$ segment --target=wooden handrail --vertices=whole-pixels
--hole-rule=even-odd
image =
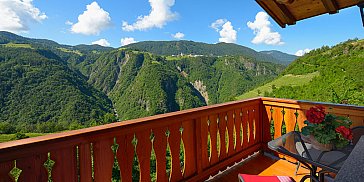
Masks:
[[[314,105],[322,105],[326,107],[328,112],[346,116],[353,120],[355,126],[364,124],[364,107],[340,105],[335,104],[260,97],[251,99],[231,102],[142,118],[83,129],[59,133],[4,143],[0,143],[0,181],[15,181],[9,173],[15,166],[22,170],[18,181],[47,181],[50,176],[44,166],[45,161],[50,160],[55,161],[51,173],[51,178],[55,181],[88,181],[92,180],[99,181],[109,181],[112,175],[112,168],[116,159],[120,168],[120,175],[124,181],[131,181],[134,156],[137,156],[140,171],[139,179],[143,181],[150,181],[150,172],[155,169],[157,181],[179,181],[183,180],[196,181],[201,181],[205,179],[230,165],[255,152],[265,148],[266,143],[272,139],[270,129],[274,125],[273,139],[282,135],[282,127],[288,132],[302,127],[305,119],[305,110]],[[170,173],[166,174],[167,152],[170,158]],[[156,169],[150,167],[152,152],[155,157]],[[110,148],[118,144],[116,152]]]

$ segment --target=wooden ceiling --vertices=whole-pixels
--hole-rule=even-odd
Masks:
[[[364,3],[364,0],[256,0],[256,1],[283,29],[287,25],[294,25],[297,21],[327,13],[332,14],[337,13],[341,9]]]

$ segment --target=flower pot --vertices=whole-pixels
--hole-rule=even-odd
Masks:
[[[316,150],[327,151],[331,151],[333,148],[333,144],[329,143],[331,144],[323,144],[317,141],[313,135],[309,135],[309,140],[313,148],[318,149]]]

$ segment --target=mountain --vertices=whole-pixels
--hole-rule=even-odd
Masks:
[[[223,43],[211,44],[189,41],[183,41],[149,41],[139,42],[122,47],[124,48],[131,49],[148,52],[159,55],[164,55],[168,56],[173,55],[180,55],[182,54],[187,55],[191,54],[194,55],[217,56],[222,56],[231,55],[236,56],[241,55],[255,59],[261,61],[277,63],[281,64],[282,62],[285,63],[287,62],[286,58],[289,55],[279,54],[278,51],[274,52],[274,56],[266,53],[261,53],[247,47],[231,43]]]
[[[293,61],[298,58],[297,56],[289,54],[274,50],[269,50],[271,51],[260,51],[260,53],[266,54],[271,56],[280,61],[281,64],[288,65]]]
[[[97,90],[88,84],[84,76],[68,67],[66,62],[49,50],[7,47],[3,46],[0,49],[0,126],[6,126],[6,123],[10,123],[13,131],[32,132],[53,132],[67,129],[71,129],[93,125],[97,122],[102,122],[108,114],[112,116],[112,104],[105,94]],[[3,133],[5,129],[0,127],[0,133]]]
[[[332,47],[324,46],[318,49],[312,51],[299,58],[290,64],[281,74],[277,79],[291,75],[299,77],[301,79],[305,77],[310,78],[307,83],[296,85],[275,86],[271,91],[264,94],[265,96],[296,99],[347,104],[364,105],[364,58],[364,40],[353,39],[339,44]],[[300,82],[299,79],[295,82]]]
[[[275,59],[242,46],[222,43],[215,45],[196,43],[196,54],[202,54],[200,48],[204,48],[204,53],[215,50],[219,55],[195,55],[176,56],[155,54],[126,47],[117,49],[92,45],[79,45],[75,46],[63,45],[44,39],[32,39],[5,32],[0,32],[0,133],[27,132],[54,132],[62,130],[80,128],[114,121],[131,119],[219,103],[233,100],[239,94],[271,80],[282,72],[285,66],[266,61]],[[240,54],[233,54],[233,49],[240,49]],[[188,50],[193,48],[189,46],[194,42],[187,42]]]

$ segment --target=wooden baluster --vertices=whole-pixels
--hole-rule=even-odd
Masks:
[[[364,119],[363,117],[350,115],[349,118],[353,123],[351,127],[354,128],[352,127],[360,126],[364,126]]]
[[[262,123],[264,127],[264,131],[263,131],[265,135],[264,136],[264,142],[268,142],[272,140],[272,134],[270,129],[271,127],[272,117],[272,113],[271,111],[272,107],[270,106],[266,106],[264,107],[265,109],[265,113],[263,113],[263,118],[262,118],[263,123]]]
[[[261,117],[260,119],[261,114],[261,110],[259,106],[255,106],[254,109],[255,110],[254,115],[254,122],[255,137],[254,142],[255,144],[261,142],[262,140],[262,136],[263,128],[260,121],[261,121]]]
[[[9,162],[4,162],[0,163],[0,182],[10,182],[15,181],[13,177],[10,175],[10,171],[14,168],[14,161],[7,161]]]
[[[298,121],[299,128],[301,132],[301,129],[305,126],[304,122],[307,118],[306,117],[306,110],[297,110],[298,114],[297,123]]]
[[[243,134],[242,132],[243,137],[243,141],[242,148],[245,149],[248,147],[248,129],[249,131],[248,124],[248,119],[249,119],[248,115],[247,108],[243,108],[242,111],[242,118],[243,122],[242,120]]]
[[[217,131],[218,127],[217,122],[217,115],[214,114],[209,116],[210,124],[209,131],[210,129],[210,141],[211,139],[210,146],[210,165],[216,164],[218,161],[217,141]]]
[[[282,135],[281,131],[282,125],[283,115],[281,111],[282,111],[282,108],[280,107],[273,107],[273,112],[274,128],[274,132],[275,130],[274,137],[275,139],[281,136]]]
[[[114,162],[114,154],[111,148],[111,147],[114,143],[114,138],[107,138],[109,139],[104,139],[93,143],[93,149],[94,169],[94,178],[96,182],[110,181],[112,176],[112,170]]]
[[[136,137],[138,141],[137,143],[136,150],[137,155],[139,163],[140,169],[139,168],[140,176],[140,181],[146,182],[151,181],[150,174],[150,161],[152,148],[152,144],[150,138],[151,134],[150,130],[145,130],[147,131],[138,132],[136,133]]]
[[[228,156],[232,156],[235,153],[234,148],[234,123],[233,112],[234,114],[233,110],[229,111],[228,110],[227,117],[227,122],[228,136],[229,140],[228,147]]]
[[[235,121],[236,137],[236,146],[235,150],[236,152],[240,152],[242,149],[241,140],[241,136],[240,134],[241,130],[242,116],[240,116],[241,109],[235,109]]]
[[[254,134],[255,131],[254,130],[255,114],[256,110],[255,112],[254,108],[250,108],[249,111],[248,116],[249,114],[248,119],[249,117],[248,123],[249,121],[249,143],[248,145],[250,146],[254,144],[255,143]]]
[[[48,157],[47,153],[43,153],[45,154],[40,154],[31,156],[17,160],[17,168],[21,169],[22,171],[20,174],[18,181],[21,182],[25,181],[30,182],[47,182],[48,180],[48,173],[44,165],[45,162],[47,161]]]
[[[77,181],[77,171],[76,152],[76,148],[72,146],[72,147],[65,148],[56,150],[51,152],[51,158],[55,163],[52,169],[52,181],[56,182]]]
[[[134,154],[135,150],[132,141],[134,137],[134,134],[127,134],[129,135],[116,136],[116,141],[119,145],[119,147],[116,155],[120,169],[120,176],[122,181],[125,182],[132,182],[132,173]]]
[[[285,108],[285,112],[284,119],[286,126],[286,133],[288,133],[292,131],[294,131],[295,126],[296,122],[295,109],[291,108]]]
[[[207,116],[203,116],[197,124],[197,126],[200,126],[200,130],[196,129],[196,134],[200,136],[197,140],[198,144],[200,144],[201,147],[200,148],[201,150],[197,152],[200,153],[201,153],[201,161],[197,161],[198,163],[201,162],[201,167],[198,168],[198,173],[200,173],[206,168],[210,165],[209,164],[208,149],[207,151],[208,146],[207,141],[208,143],[208,135],[209,129],[208,122],[208,118]],[[210,145],[211,147],[211,143],[210,141]],[[211,136],[210,137],[211,139]]]
[[[196,153],[195,155],[196,147],[195,124],[193,120],[189,120],[191,121],[186,121],[182,122],[183,129],[182,138],[184,145],[184,155],[185,153],[184,160],[184,178],[186,178],[196,173],[197,172],[196,159]]]
[[[168,142],[170,147],[171,153],[171,159],[172,163],[171,170],[171,174],[170,181],[178,181],[182,179],[182,176],[180,162],[179,156],[180,152],[180,147],[181,135],[180,130],[181,124],[179,123],[177,123],[172,125],[169,127],[170,133],[170,137],[169,135]]]
[[[220,138],[220,153],[219,160],[221,161],[226,158],[226,135],[225,137],[226,131],[226,121],[225,119],[226,113],[220,113],[219,116],[219,125],[218,123]]]
[[[153,142],[155,154],[156,156],[156,163],[157,173],[156,171],[157,182],[163,182],[168,181],[168,178],[166,172],[166,155],[167,143],[167,139],[166,134],[167,128],[156,128],[158,129],[153,129],[154,137],[154,142]]]
[[[80,181],[83,182],[88,182],[93,180],[92,177],[92,172],[91,153],[91,147],[90,143],[84,143],[79,145],[79,159],[80,177]]]

